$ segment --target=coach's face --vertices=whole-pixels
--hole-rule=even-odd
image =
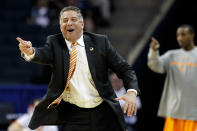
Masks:
[[[78,14],[77,13],[77,12],[70,10],[71,11],[67,11],[63,13],[60,17],[60,28],[63,35],[68,41],[75,42],[80,38],[83,33],[84,24],[83,20],[81,20]]]

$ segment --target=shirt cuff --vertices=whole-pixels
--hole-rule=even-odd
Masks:
[[[159,51],[155,51],[151,48],[149,49],[148,58],[153,58],[153,59],[158,57],[159,53]]]
[[[131,91],[134,92],[135,92],[136,96],[138,95],[137,91],[134,89],[128,89],[127,92]]]
[[[35,56],[35,49],[33,47],[34,53],[31,55],[29,55],[23,54],[25,60],[27,61],[31,61]]]

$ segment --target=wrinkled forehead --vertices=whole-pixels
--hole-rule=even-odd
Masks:
[[[71,10],[67,11],[66,11],[61,14],[60,19],[73,18],[79,18],[79,14],[75,11]]]

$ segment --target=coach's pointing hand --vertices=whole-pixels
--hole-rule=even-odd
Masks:
[[[30,41],[25,41],[23,40],[19,37],[15,38],[19,41],[19,48],[21,52],[27,55],[32,55],[34,52],[34,50]]]

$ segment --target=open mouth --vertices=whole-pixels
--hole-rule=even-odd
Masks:
[[[75,31],[73,30],[75,29],[69,29],[66,31],[71,32]]]

